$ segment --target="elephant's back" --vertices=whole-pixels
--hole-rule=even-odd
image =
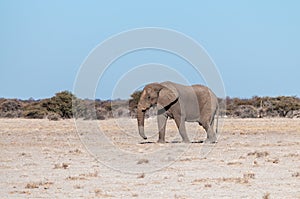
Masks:
[[[206,86],[198,84],[194,85],[192,85],[193,89],[197,92],[201,93],[203,95],[204,93],[209,94],[211,98],[216,98],[217,100],[217,97],[213,91],[209,88]]]

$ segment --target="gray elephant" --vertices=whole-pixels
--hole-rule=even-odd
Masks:
[[[190,142],[186,131],[185,122],[198,122],[206,130],[207,134],[206,142],[215,143],[216,141],[216,133],[214,130],[214,121],[215,115],[218,110],[218,100],[216,96],[208,87],[201,85],[197,85],[187,86],[171,82],[158,83],[153,83],[146,85],[142,92],[138,105],[137,116],[139,134],[142,138],[147,139],[144,133],[144,125],[145,111],[154,106],[157,106],[157,116],[159,135],[158,142],[162,143],[165,142],[165,137],[166,123],[168,118],[173,118],[179,130],[179,132],[184,142]]]

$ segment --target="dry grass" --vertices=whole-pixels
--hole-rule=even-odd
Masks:
[[[138,160],[137,164],[145,164],[149,163],[149,160],[147,159],[141,159],[139,160]]]
[[[46,182],[31,182],[26,184],[25,189],[36,189],[42,187],[44,188],[42,189],[48,189],[51,185],[55,184],[52,182],[48,182],[48,181]]]
[[[243,174],[243,177],[246,179],[254,179],[255,177],[255,173],[250,172],[248,173]]]
[[[101,189],[98,188],[94,190],[95,196],[98,198],[110,198],[115,197],[113,195],[106,193]]]
[[[246,155],[251,156],[255,156],[257,158],[265,157],[269,155],[269,152],[265,151],[262,152],[256,151],[252,152],[251,152]]]
[[[253,173],[246,173],[242,176],[244,177],[230,177],[212,178],[196,179],[191,183],[194,184],[201,184],[205,182],[205,183],[210,182],[209,186],[210,185],[213,183],[218,183],[222,182],[229,183],[244,184],[248,184],[250,179],[254,179],[255,178],[255,174]],[[207,187],[206,184],[203,186]]]
[[[83,189],[84,187],[84,186],[77,184],[72,187],[75,189]]]
[[[137,178],[145,178],[145,173],[142,173],[138,175]]]
[[[205,184],[204,187],[207,188],[211,188],[213,186],[210,184]]]
[[[270,199],[270,193],[268,191],[267,194],[266,192],[262,198],[265,199]]]
[[[39,183],[35,183],[31,182],[32,183],[26,183],[28,184],[24,187],[27,189],[30,189],[39,188]]]
[[[300,172],[296,172],[292,174],[292,177],[300,177]]]
[[[56,164],[54,165],[54,169],[67,169],[70,165],[70,163],[62,163],[60,164]]]

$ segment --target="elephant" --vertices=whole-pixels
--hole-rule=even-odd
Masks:
[[[145,86],[140,97],[137,108],[137,114],[138,130],[141,137],[147,139],[144,132],[144,122],[146,109],[147,110],[152,107],[157,107],[157,119],[159,134],[158,143],[165,143],[165,135],[167,119],[170,118],[174,119],[180,134],[183,142],[188,143],[190,142],[186,131],[185,122],[196,122],[205,129],[207,136],[206,143],[216,143],[217,141],[216,135],[218,126],[218,124],[216,126],[216,131],[214,131],[214,119],[219,107],[218,103],[218,99],[214,93],[207,87],[202,85],[194,85],[188,86],[168,81],[167,82],[157,83],[151,83]],[[216,122],[218,123],[218,117]]]

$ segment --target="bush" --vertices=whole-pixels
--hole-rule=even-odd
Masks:
[[[0,110],[3,112],[16,111],[21,109],[22,107],[22,105],[20,101],[16,100],[12,99],[14,100],[7,99],[9,100],[4,100],[0,105]]]
[[[23,104],[21,101],[14,99],[4,99],[0,101],[0,117],[15,118],[21,117],[22,116],[22,112]]]
[[[116,118],[124,117],[128,117],[130,116],[129,111],[127,108],[123,107],[118,107],[117,109],[113,110],[113,117]]]
[[[239,106],[238,107],[234,112],[234,116],[236,117],[243,118],[255,118],[259,116],[257,115],[259,115],[257,110],[254,106],[250,105],[241,105]]]
[[[59,115],[56,113],[55,113],[51,112],[53,113],[48,113],[47,118],[52,121],[57,121],[61,119],[60,115]]]
[[[32,109],[24,111],[23,115],[25,118],[34,119],[42,119],[46,117],[47,115],[47,111],[39,108],[32,108]]]
[[[49,99],[45,99],[36,101],[32,100],[26,101],[26,105],[24,106],[22,115],[26,118],[38,119],[47,118],[51,120],[57,120],[61,118],[71,118],[73,117],[72,106],[72,100],[76,98],[75,97],[74,95],[67,91],[63,91],[63,92],[58,93],[53,97]]]
[[[273,109],[278,112],[280,117],[286,117],[286,115],[290,112],[295,110],[299,110],[300,108],[300,104],[299,99],[298,99],[295,97],[288,97],[280,96],[272,100],[273,107],[274,107]]]
[[[55,96],[49,99],[44,100],[42,103],[42,107],[44,107],[46,108],[48,112],[52,112],[57,114],[62,118],[72,118],[73,116],[72,105],[72,101],[75,100],[75,96],[71,93],[67,91],[63,91],[63,92],[58,93],[57,92]]]
[[[86,100],[77,99],[73,101],[73,113],[75,118],[82,118],[86,120],[95,119],[97,119],[97,106],[98,102],[96,101],[86,99]]]

